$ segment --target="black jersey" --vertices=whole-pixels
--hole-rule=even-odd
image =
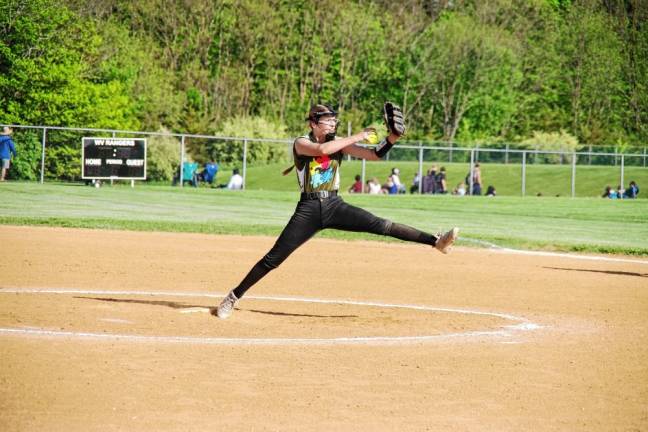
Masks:
[[[293,145],[293,155],[299,184],[302,192],[331,191],[338,191],[340,182],[340,168],[343,156],[341,151],[335,153],[331,155],[313,156],[298,155],[296,151],[295,145]],[[314,141],[312,136],[309,135],[298,138],[305,138]]]

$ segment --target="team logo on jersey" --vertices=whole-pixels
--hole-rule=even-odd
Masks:
[[[312,159],[309,165],[310,181],[312,188],[316,188],[323,184],[331,182],[333,178],[334,172],[332,161],[327,154],[322,156]]]

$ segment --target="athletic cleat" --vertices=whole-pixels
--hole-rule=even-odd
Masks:
[[[442,253],[447,254],[450,250],[453,244],[457,238],[459,230],[459,228],[455,227],[449,231],[442,235],[440,234],[437,235],[438,238],[434,246],[438,250]]]
[[[221,319],[227,319],[232,313],[234,308],[238,302],[239,299],[236,297],[233,291],[230,291],[226,297],[222,301],[218,307],[216,311],[216,315]]]

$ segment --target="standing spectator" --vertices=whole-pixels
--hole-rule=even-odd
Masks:
[[[12,129],[6,126],[5,126],[0,134],[0,150],[1,170],[0,181],[5,181],[6,173],[10,167],[11,155],[15,158],[17,154],[16,153],[15,146],[10,136],[12,133]]]
[[[400,194],[401,193],[406,193],[406,189],[404,185],[402,183],[399,176],[400,172],[398,168],[392,168],[391,179],[391,180],[395,186],[396,190],[395,194],[396,193]]]
[[[481,191],[482,179],[481,175],[480,164],[476,163],[473,170],[473,184],[472,195],[481,195]]]
[[[437,171],[437,166],[433,165],[430,170],[428,170],[427,174],[423,180],[423,194],[434,194],[435,190],[435,179]]]
[[[235,168],[231,177],[227,185],[227,189],[232,190],[241,190],[243,187],[243,179],[239,172],[238,168]]]
[[[360,175],[356,175],[355,177],[355,181],[351,186],[348,191],[350,193],[362,193],[363,189],[362,181]]]
[[[625,198],[636,199],[639,192],[639,188],[634,180],[629,183],[628,189],[626,189],[624,196]]]
[[[440,194],[446,194],[447,192],[446,174],[446,170],[445,167],[441,167],[438,174],[435,177],[435,182],[434,180],[435,186],[435,193]]]

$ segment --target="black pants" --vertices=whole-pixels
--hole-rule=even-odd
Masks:
[[[238,287],[234,289],[234,294],[240,299],[247,290],[269,272],[277,267],[293,252],[319,231],[328,228],[358,232],[365,232],[394,237],[403,240],[432,245],[436,243],[437,237],[420,231],[411,227],[380,218],[363,209],[345,203],[341,197],[337,196],[331,198],[321,199],[301,200],[297,205],[295,212],[272,248],[251,270]]]

